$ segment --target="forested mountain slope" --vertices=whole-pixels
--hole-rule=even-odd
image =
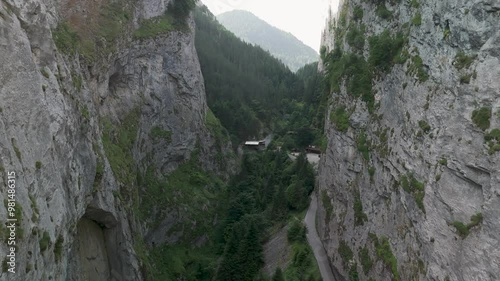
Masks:
[[[279,59],[294,72],[305,65],[317,61],[319,57],[316,51],[302,42],[294,36],[267,23],[250,12],[241,10],[228,11],[217,16],[218,21],[226,28],[237,36],[245,41],[259,46],[268,51],[274,56]]]
[[[205,81],[208,105],[220,120],[222,124],[230,133],[236,143],[249,138],[258,138],[272,131],[281,135],[284,130],[311,129],[311,115],[315,116],[317,112],[315,108],[319,103],[321,91],[312,81],[305,82],[316,74],[316,80],[321,80],[314,66],[308,66],[309,70],[294,74],[282,63],[261,48],[244,42],[220,25],[212,14],[204,6],[195,10],[195,17],[197,25],[196,36],[196,44]],[[292,120],[295,113],[300,120]]]

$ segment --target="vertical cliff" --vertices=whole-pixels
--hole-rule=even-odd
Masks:
[[[500,28],[500,3],[488,0],[468,1],[455,0],[433,1],[375,1],[345,0],[326,28],[322,50],[323,68],[330,84],[331,94],[328,116],[325,124],[329,147],[321,159],[319,175],[319,230],[332,263],[345,276],[365,280],[500,280],[500,252],[497,244],[500,239],[500,145]]]
[[[183,232],[168,236],[168,229],[185,220],[196,226],[197,220],[174,200],[167,202],[152,188],[152,182],[165,181],[169,173],[188,162],[225,178],[234,165],[225,133],[206,105],[203,81],[194,44],[194,23],[189,13],[183,18],[167,11],[170,0],[112,1],[29,0],[25,1],[1,0],[0,5],[0,135],[2,191],[0,199],[6,199],[7,172],[16,172],[16,191],[17,245],[15,274],[8,274],[5,259],[0,280],[142,280],[148,268],[145,245],[178,241]],[[2,242],[9,234],[3,226],[7,216],[6,208],[0,208]],[[190,239],[203,243],[202,235],[191,234]],[[1,243],[1,253],[7,253],[7,244]],[[182,198],[183,190],[175,194]]]

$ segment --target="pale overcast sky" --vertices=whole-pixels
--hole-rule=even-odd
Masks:
[[[278,28],[291,33],[300,40],[319,52],[321,37],[321,33],[325,25],[330,4],[334,13],[338,7],[338,0],[201,0],[210,9],[213,14],[217,15],[224,12],[237,9],[250,11],[258,17]]]

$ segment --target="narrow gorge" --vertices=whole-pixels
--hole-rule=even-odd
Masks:
[[[0,197],[5,207],[0,209],[0,259],[2,266],[0,281],[51,280],[85,281],[172,280],[265,281],[374,280],[500,281],[500,34],[500,2],[493,0],[344,0],[329,18],[323,32],[319,60],[293,71],[261,47],[242,41],[217,22],[217,18],[201,2],[194,0],[0,0]],[[321,243],[313,231],[314,223]],[[325,272],[333,268],[333,277]]]

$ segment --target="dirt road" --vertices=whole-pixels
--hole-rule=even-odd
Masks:
[[[316,260],[318,264],[323,281],[344,281],[346,280],[335,271],[332,271],[332,268],[329,262],[328,257],[319,237],[317,233],[315,224],[316,222],[317,202],[315,192],[311,196],[311,201],[306,216],[304,220],[308,230],[307,237],[308,242],[313,250]]]

